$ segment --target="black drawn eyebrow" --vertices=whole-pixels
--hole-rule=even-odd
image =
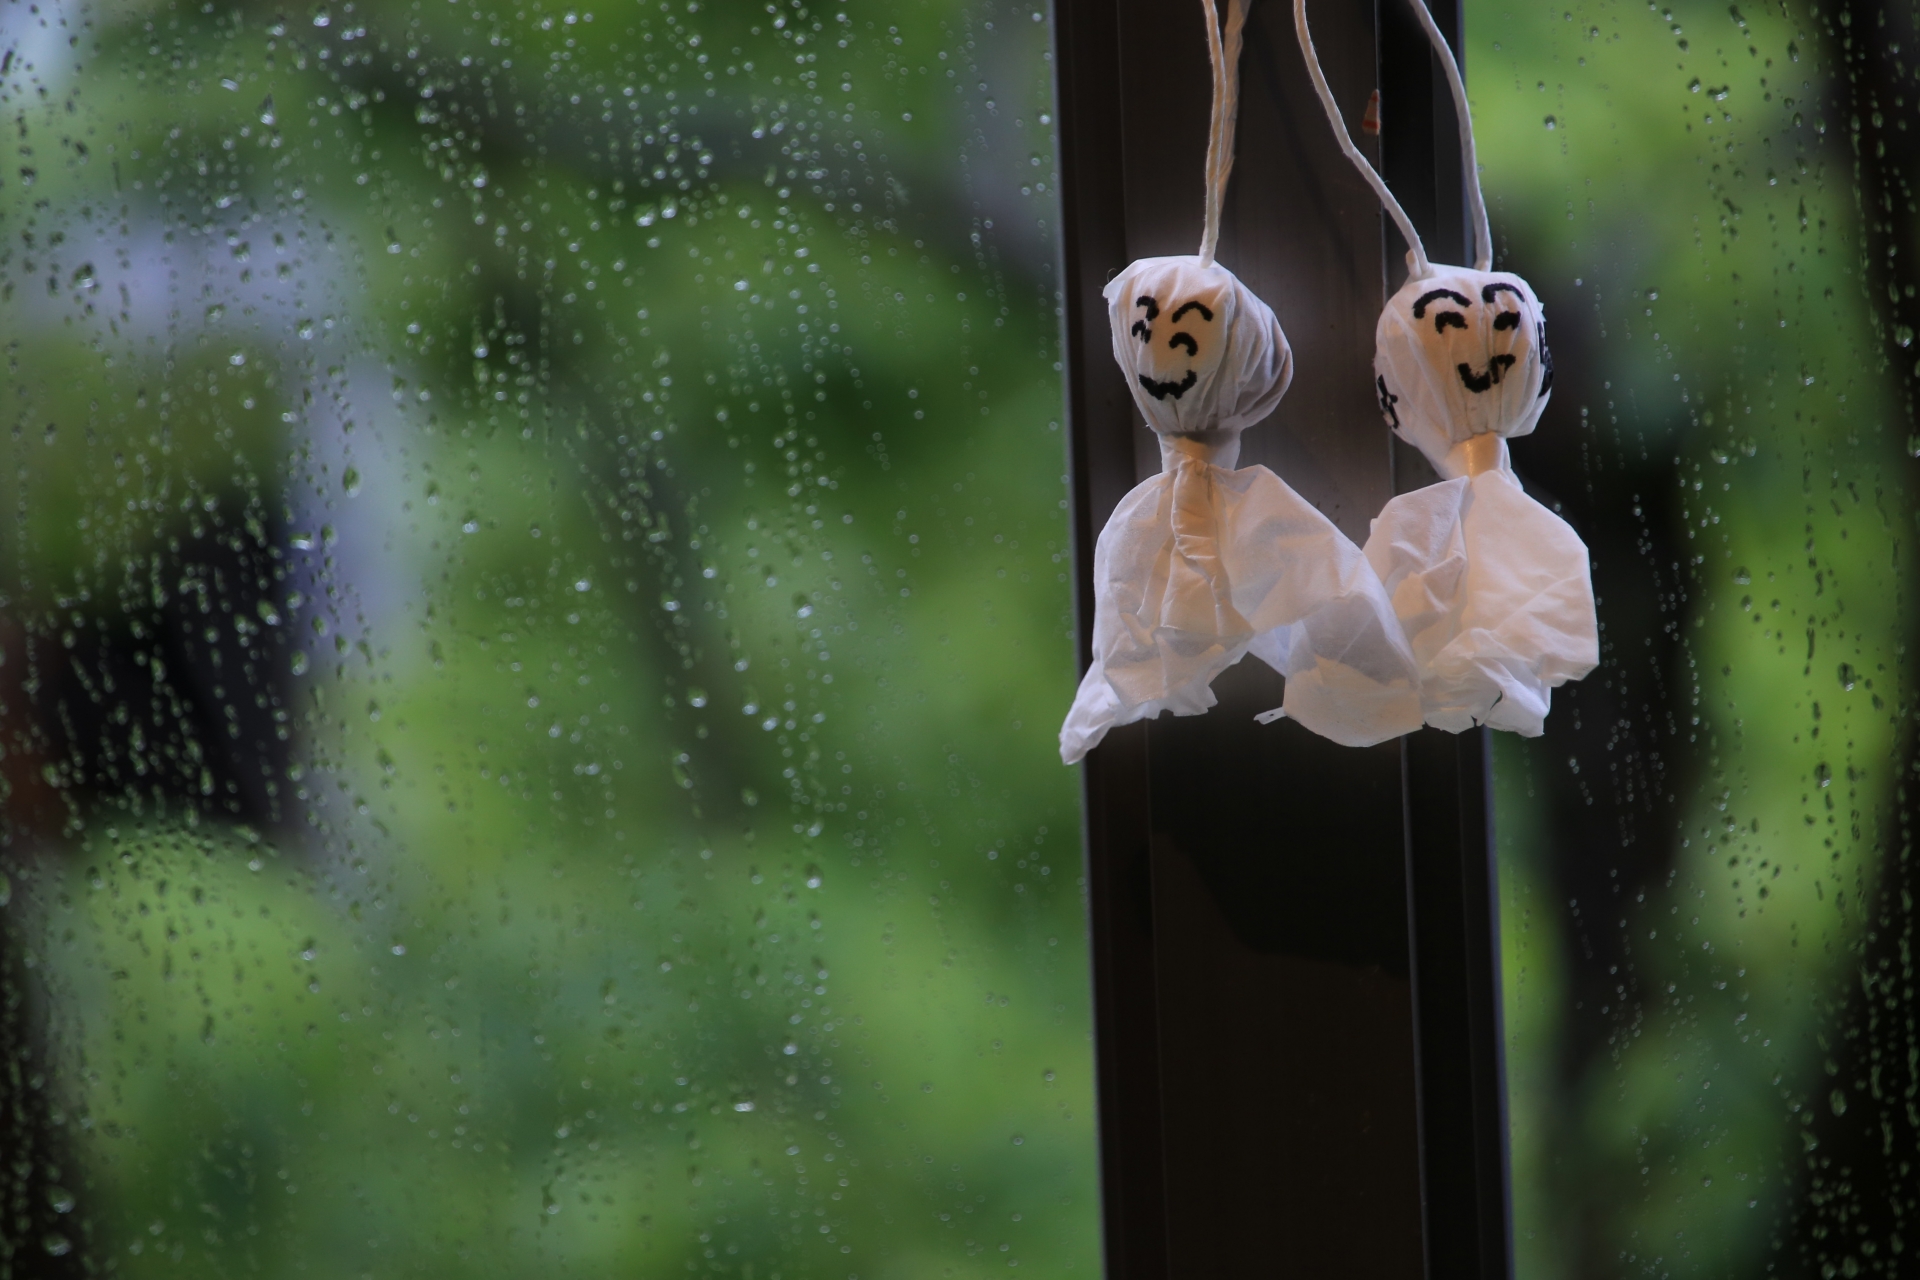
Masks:
[[[1173,349],[1184,345],[1189,353],[1190,357],[1197,357],[1198,352],[1196,340],[1190,335],[1184,332],[1176,332],[1169,340],[1168,346]]]
[[[1150,321],[1155,320],[1161,311],[1154,297],[1144,295],[1136,299],[1135,306],[1146,308],[1147,312],[1146,320]]]
[[[1511,292],[1524,303],[1525,297],[1521,290],[1513,284],[1502,282],[1494,282],[1482,287],[1482,301],[1488,303],[1493,303],[1496,294],[1502,291]]]
[[[1430,291],[1420,297],[1415,303],[1412,310],[1413,319],[1423,319],[1428,304],[1443,298],[1450,298],[1462,306],[1472,306],[1471,299],[1455,291],[1443,288]]]
[[[1214,318],[1214,314],[1207,306],[1197,301],[1188,301],[1175,310],[1171,317],[1172,322],[1178,322],[1189,310],[1198,310],[1205,321],[1211,322]]]

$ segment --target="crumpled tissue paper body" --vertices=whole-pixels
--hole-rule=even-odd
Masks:
[[[1420,669],[1422,717],[1426,723],[1453,733],[1481,724],[1531,737],[1541,735],[1553,688],[1586,675],[1598,662],[1597,628],[1586,546],[1566,522],[1526,494],[1508,468],[1498,465],[1393,498],[1374,521],[1365,554],[1389,594]]]
[[[1215,704],[1211,680],[1251,650],[1287,677],[1285,711],[1307,728],[1348,745],[1366,745],[1418,728],[1421,713],[1411,654],[1385,592],[1363,554],[1331,522],[1264,466],[1236,469],[1240,430],[1270,414],[1291,379],[1291,353],[1272,311],[1225,269],[1187,256],[1137,261],[1107,287],[1115,354],[1147,422],[1159,432],[1164,471],[1131,490],[1112,514],[1096,545],[1093,659],[1059,737],[1063,761],[1077,762],[1114,726],[1162,713],[1199,714]]]
[[[1598,663],[1597,623],[1586,546],[1566,522],[1525,493],[1510,470],[1505,439],[1534,430],[1553,379],[1542,308],[1525,281],[1511,274],[1438,266],[1432,274],[1405,285],[1383,311],[1376,329],[1376,386],[1383,414],[1396,432],[1420,449],[1444,479],[1442,483],[1391,499],[1374,522],[1365,553],[1390,595],[1419,665],[1424,722],[1454,733],[1481,723],[1527,736],[1541,735],[1552,688],[1588,674]]]

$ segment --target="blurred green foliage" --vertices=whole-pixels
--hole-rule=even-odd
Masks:
[[[1520,1274],[1531,1277],[1906,1274],[1916,1145],[1910,838],[1903,781],[1913,760],[1914,504],[1906,344],[1891,315],[1914,291],[1884,243],[1874,175],[1885,174],[1900,245],[1914,224],[1900,156],[1860,131],[1905,104],[1869,95],[1858,64],[1866,40],[1899,54],[1893,6],[1529,5],[1473,0],[1466,11],[1481,153],[1504,260],[1533,280],[1551,310],[1560,380],[1540,435],[1515,447],[1516,466],[1563,506],[1591,543],[1602,627],[1602,669],[1559,699],[1545,739],[1498,742],[1499,811]]]
[[[38,1262],[147,1274],[419,1274],[613,1268],[750,1277],[1090,1274],[1099,1263],[1077,788],[1051,741],[1071,684],[1046,26],[1029,7],[930,0],[886,7],[420,4],[6,10],[0,334],[8,359],[0,609],[6,925],[53,1027],[45,1138],[59,1161]],[[1907,284],[1884,251],[1898,189],[1859,59],[1901,43],[1837,10],[1471,4],[1469,65],[1502,263],[1528,274],[1552,312],[1560,379],[1549,417],[1515,462],[1593,545],[1604,667],[1564,693],[1543,740],[1499,740],[1498,774],[1520,1275],[1901,1274],[1916,1135],[1906,774],[1911,764],[1911,415],[1903,391]]]
[[[1099,1257],[1077,776],[1058,767],[1052,736],[1073,684],[1053,244],[1047,28],[1030,6],[641,3],[609,7],[425,3],[11,8],[1,91],[17,160],[0,179],[8,391],[0,564],[11,929],[50,1000],[49,1118],[63,1196],[43,1253],[129,1274],[511,1274],[560,1269],[754,1277],[1091,1274]]]

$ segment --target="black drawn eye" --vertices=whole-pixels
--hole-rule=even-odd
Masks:
[[[1172,321],[1177,323],[1190,311],[1198,311],[1205,321],[1212,322],[1214,318],[1213,312],[1201,302],[1195,301],[1188,301],[1175,310],[1171,317]]]
[[[1428,305],[1440,299],[1451,299],[1463,308],[1473,305],[1471,299],[1455,291],[1443,288],[1427,292],[1417,299],[1412,308],[1412,315],[1415,320],[1423,319]]]
[[[1549,392],[1553,383],[1554,371],[1550,349],[1545,342],[1544,333],[1544,321],[1538,321],[1536,327],[1536,344],[1543,366],[1543,378],[1541,387],[1537,398],[1544,398]]]
[[[1504,311],[1496,315],[1492,326],[1496,331],[1519,328],[1520,316],[1518,312]]]
[[[1132,326],[1131,333],[1145,343],[1151,339],[1151,331],[1146,322],[1142,320],[1136,320]]]
[[[1468,326],[1462,314],[1454,311],[1442,311],[1436,313],[1434,319],[1436,333],[1443,333],[1449,326],[1465,331]]]
[[[1146,320],[1151,323],[1160,313],[1160,309],[1154,297],[1144,295],[1136,299],[1135,307],[1142,307],[1146,309]]]
[[[1197,342],[1188,334],[1184,332],[1176,332],[1170,339],[1168,344],[1170,348],[1178,348],[1184,346],[1187,350],[1190,357],[1198,357]]]
[[[1380,407],[1392,426],[1397,429],[1400,425],[1395,406],[1400,398],[1389,390],[1383,376],[1377,376],[1376,381]]]

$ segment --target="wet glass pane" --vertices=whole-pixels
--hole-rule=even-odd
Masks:
[[[1093,1274],[1098,1264],[1089,1005],[1076,774],[1058,766],[1053,732],[1073,687],[1048,26],[1034,5],[936,0],[886,7],[763,3],[166,3],[6,5],[0,80],[9,150],[0,181],[0,335],[6,358],[0,476],[0,870],[12,1124],[8,1210],[32,1227],[13,1274],[381,1276],[624,1272],[754,1278]]]
[[[1529,486],[1562,509],[1590,543],[1602,631],[1602,668],[1559,696],[1544,739],[1498,741],[1498,799],[1520,1274],[1524,1276],[1904,1276],[1915,1267],[1916,1061],[1910,799],[1915,761],[1914,577],[1915,187],[1920,171],[1915,13],[1909,4],[1513,5],[1477,0],[1468,5],[1469,68],[1502,259],[1534,281],[1551,314],[1558,383],[1546,421],[1513,455]]]

